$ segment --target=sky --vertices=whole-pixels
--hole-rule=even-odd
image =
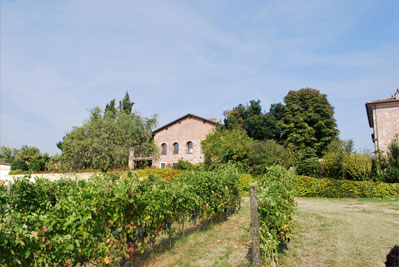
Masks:
[[[96,106],[103,108],[114,98],[119,102],[127,90],[135,104],[133,108],[144,116],[158,115],[158,127],[189,113],[208,118],[223,118],[223,112],[240,104],[259,99],[266,112],[273,103],[281,103],[289,91],[308,87],[320,90],[335,109],[335,114],[341,139],[353,139],[357,150],[373,150],[365,106],[365,102],[390,97],[399,87],[399,0],[264,0],[260,1],[212,0],[191,1],[71,0],[0,0],[1,9],[0,42],[0,145],[19,148],[23,145],[35,146],[52,155],[61,152],[55,145],[75,126],[81,126],[89,116],[89,110]]]

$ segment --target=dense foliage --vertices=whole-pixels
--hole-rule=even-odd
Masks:
[[[258,188],[257,192],[258,206],[258,211],[260,223],[261,255],[264,262],[267,266],[272,266],[277,259],[279,247],[283,246],[290,238],[292,231],[292,218],[295,207],[294,190],[295,173],[293,169],[287,170],[281,166],[272,166],[265,175],[258,179]]]
[[[170,181],[163,181],[152,175],[149,179],[140,180],[134,177],[123,179],[109,174],[92,177],[87,181],[60,180],[55,182],[37,178],[33,184],[27,177],[13,181],[11,197],[7,195],[5,186],[0,185],[0,265],[13,266],[76,265],[80,264],[107,265],[118,265],[123,258],[132,260],[138,253],[154,243],[161,232],[172,236],[177,223],[182,223],[190,219],[195,222],[203,222],[216,216],[227,215],[235,211],[239,204],[238,181],[235,169],[228,167],[212,172],[190,172]]]
[[[156,148],[152,141],[152,129],[156,126],[156,121],[155,117],[147,119],[142,117],[137,113],[131,111],[133,104],[127,94],[118,108],[114,107],[114,100],[106,106],[106,110],[103,115],[101,109],[97,107],[92,110],[89,120],[80,127],[76,127],[64,136],[62,142],[58,143],[58,147],[62,150],[62,161],[68,169],[82,169],[86,168],[101,169],[105,171],[112,168],[127,166],[129,152],[129,148],[134,148],[137,156],[151,156],[156,152]]]
[[[296,154],[292,149],[283,147],[273,140],[261,141],[254,140],[251,145],[250,150],[248,157],[247,171],[256,176],[262,175],[266,173],[268,168],[274,165],[280,165],[287,168],[293,167],[297,166],[299,160]]]
[[[361,181],[367,181],[372,179],[371,175],[372,171],[372,159],[370,155],[364,154],[354,153],[350,154],[344,151],[337,151],[328,153],[323,157],[322,164],[322,171],[324,175],[328,177]]]
[[[46,165],[50,157],[49,157],[47,153],[41,154],[39,148],[25,145],[19,149],[11,148],[4,146],[0,147],[0,163],[11,163],[11,170],[19,172],[24,171],[42,171],[46,169]]]
[[[399,140],[397,136],[396,138],[394,138],[389,146],[388,155],[387,165],[386,176],[386,181],[389,182],[399,183]]]
[[[380,182],[361,181],[339,180],[324,178],[323,179],[304,176],[297,176],[295,183],[295,192],[296,196],[307,197],[322,197],[341,198],[345,197],[354,198],[399,198],[399,184],[391,184]]]
[[[270,139],[279,140],[280,136],[280,132],[277,126],[277,122],[281,117],[284,107],[282,104],[276,104],[272,105],[269,112],[263,112],[260,104],[260,100],[251,100],[249,104],[245,105],[241,104],[234,108],[230,111],[225,111],[225,117],[224,124],[227,129],[242,128],[246,132],[248,136],[256,140],[268,140]]]
[[[287,146],[303,152],[305,157],[321,157],[326,151],[327,147],[336,137],[338,133],[336,121],[334,118],[334,109],[329,103],[325,94],[322,94],[316,89],[305,88],[297,91],[290,91],[284,99],[285,105],[284,114],[278,124],[282,134],[283,143]]]
[[[298,161],[295,153],[291,149],[285,148],[273,140],[261,141],[250,138],[242,129],[236,128],[231,130],[218,128],[208,135],[205,140],[202,141],[202,146],[205,156],[205,163],[208,168],[211,168],[228,163],[233,163],[239,167],[241,171],[250,173],[253,175],[263,175],[268,167],[278,164],[282,165],[288,168],[296,165]]]
[[[251,183],[255,183],[256,181],[252,176],[252,175],[246,173],[242,173],[238,175],[239,181],[239,188],[240,196],[248,196],[249,194],[249,186]]]
[[[206,139],[201,142],[201,143],[205,158],[205,164],[212,166],[216,166],[227,163],[231,162],[236,164],[242,167],[246,166],[248,161],[248,157],[250,152],[251,145],[253,141],[244,131],[238,128],[230,130],[218,128],[211,133],[207,135]]]
[[[321,168],[321,164],[320,160],[316,157],[311,157],[313,158],[308,158],[301,161],[300,162],[298,165],[298,169],[297,171],[299,175],[303,175],[315,177],[320,177]]]

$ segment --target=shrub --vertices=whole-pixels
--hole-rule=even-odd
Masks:
[[[399,198],[399,184],[390,184],[381,182],[361,181],[338,180],[326,178],[321,179],[304,176],[297,176],[295,183],[295,192],[296,196],[305,197],[321,197],[342,198],[346,197],[353,198]]]
[[[370,180],[371,173],[372,169],[372,160],[370,156],[365,154],[361,154],[355,153],[346,157],[345,168],[345,177],[351,180],[361,181],[365,181]]]
[[[18,159],[20,160],[16,160],[11,163],[11,170],[17,170],[26,171],[28,170],[28,166],[25,162],[24,160]]]
[[[322,173],[324,176],[336,178],[340,178],[344,176],[345,164],[345,162],[347,155],[345,152],[339,151],[336,151],[332,152],[326,153],[322,160]]]
[[[395,183],[399,183],[399,142],[397,137],[396,137],[389,146],[388,155],[388,165],[386,177],[386,181],[388,182]]]
[[[355,180],[362,181],[370,180],[371,175],[372,171],[372,159],[370,155],[364,154],[355,153],[351,154],[343,150],[340,151],[330,152],[326,154],[323,158],[322,163],[322,174],[325,176],[334,178]]]
[[[139,176],[137,177],[148,178],[150,174],[151,175],[155,175],[158,176],[161,180],[166,181],[174,179],[180,177],[184,172],[180,170],[174,169],[169,169],[149,168],[145,168],[147,169],[136,170],[135,173]]]
[[[247,196],[249,193],[249,185],[256,182],[254,178],[249,174],[240,174],[238,175],[239,183],[239,191],[241,196]]]
[[[16,170],[11,171],[10,170],[9,175],[16,175],[23,174],[26,172],[18,169]]]
[[[251,174],[256,175],[262,175],[266,173],[268,168],[274,165],[280,165],[288,168],[296,165],[298,160],[295,155],[295,154],[291,149],[283,147],[273,140],[268,140],[266,141],[255,141],[251,144],[251,148],[248,157],[248,170]]]
[[[177,163],[173,165],[173,169],[184,170],[192,170],[193,168],[193,164],[188,161],[182,160],[178,160],[178,162]]]
[[[136,252],[144,250],[154,243],[160,234],[172,235],[175,231],[175,225],[190,219],[201,222],[209,221],[218,216],[225,217],[236,211],[239,204],[238,178],[235,169],[228,167],[212,172],[187,172],[180,177],[169,181],[163,181],[154,176],[150,179],[140,180],[133,175],[126,179],[120,179],[118,174],[104,174],[92,177],[87,181],[79,181],[67,179],[53,182],[45,179],[38,179],[33,183],[26,177],[15,180],[11,196],[6,195],[6,187],[0,184],[0,266],[71,266],[84,265],[115,266],[120,265],[122,258],[134,258]]]
[[[301,161],[298,166],[298,174],[303,175],[315,177],[320,177],[321,167],[321,163],[318,158],[312,157],[314,158],[308,158]]]
[[[295,207],[294,192],[295,171],[291,169],[287,171],[283,166],[274,166],[269,168],[267,174],[258,179],[258,185],[259,189],[257,194],[258,204],[258,209],[260,224],[260,241],[261,255],[264,262],[268,266],[272,265],[274,260],[278,256],[277,251],[279,247],[289,240],[292,232],[292,218]]]
[[[248,157],[251,147],[253,140],[241,129],[224,130],[216,127],[216,130],[207,135],[206,139],[201,142],[201,143],[205,158],[205,164],[209,166],[214,167],[223,164],[233,162],[239,165],[247,166]]]
[[[30,160],[28,163],[29,170],[34,171],[44,171],[46,166],[46,164],[49,159],[48,155],[46,154],[42,155],[40,155]]]

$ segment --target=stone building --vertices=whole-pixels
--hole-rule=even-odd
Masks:
[[[201,141],[205,139],[206,135],[212,131],[221,120],[219,119],[208,119],[192,114],[187,114],[159,128],[153,132],[153,141],[159,149],[160,155],[154,158],[139,158],[134,156],[134,151],[131,151],[129,158],[129,167],[132,169],[136,160],[152,160],[152,167],[164,168],[172,166],[180,160],[184,160],[194,164],[199,163],[204,161],[204,156],[201,147]]]
[[[366,107],[369,125],[373,130],[372,138],[376,151],[378,150],[386,154],[389,145],[392,141],[395,136],[399,134],[399,89],[397,89],[396,93],[389,98],[367,102]]]

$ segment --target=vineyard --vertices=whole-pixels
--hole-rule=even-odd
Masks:
[[[128,260],[132,261],[145,250],[154,245],[160,235],[174,236],[178,225],[184,232],[184,222],[190,220],[194,223],[203,224],[215,217],[229,215],[235,212],[239,206],[240,200],[238,188],[238,179],[235,169],[230,166],[213,172],[198,171],[185,173],[174,179],[165,182],[152,174],[146,179],[140,179],[134,174],[125,175],[123,179],[114,174],[93,176],[88,181],[62,180],[52,182],[44,179],[38,179],[33,183],[29,182],[29,177],[19,178],[12,184],[10,196],[5,185],[0,185],[0,265],[11,266],[21,265],[28,266],[53,264],[68,265],[84,264],[107,265],[115,265]]]

